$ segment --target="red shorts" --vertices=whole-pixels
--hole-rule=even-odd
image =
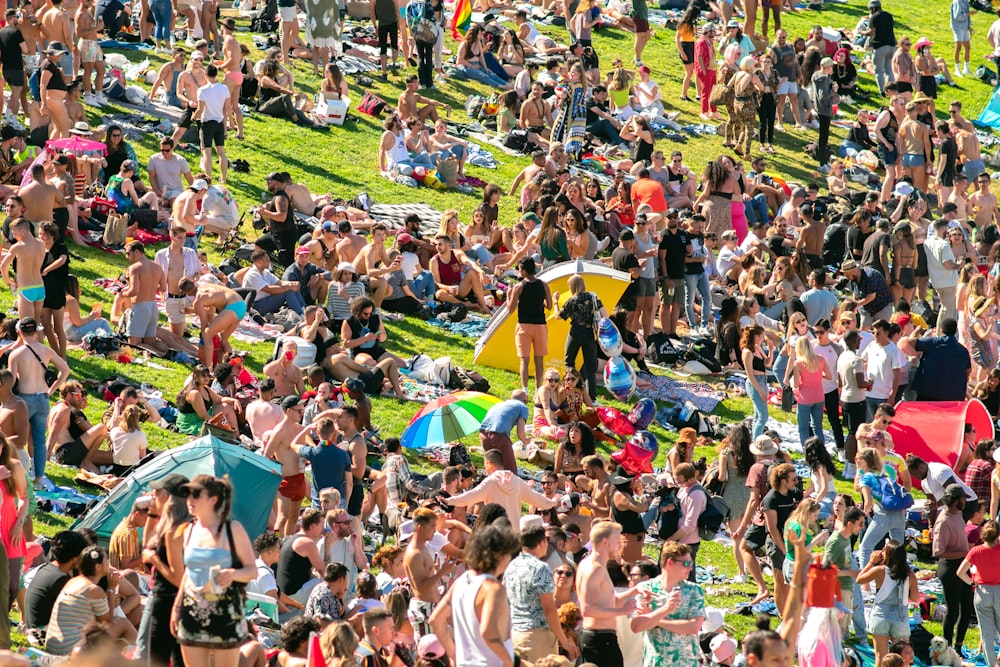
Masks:
[[[279,494],[288,499],[294,502],[301,502],[306,496],[308,491],[305,473],[299,473],[294,475],[288,476],[283,478],[278,490]]]

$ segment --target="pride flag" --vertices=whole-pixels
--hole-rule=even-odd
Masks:
[[[458,0],[455,4],[453,17],[451,23],[451,27],[452,35],[455,40],[461,40],[469,28],[471,23],[471,12],[472,14],[471,0]]]

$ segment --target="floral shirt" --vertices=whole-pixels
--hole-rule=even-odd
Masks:
[[[341,620],[344,616],[344,606],[343,601],[335,597],[329,589],[325,582],[320,582],[311,591],[304,608],[303,615],[306,617],[315,617],[319,615],[329,616],[332,620]]]
[[[697,667],[699,663],[698,635],[695,633],[686,635],[676,634],[660,627],[656,627],[643,633],[643,667]],[[700,585],[685,581],[680,584],[683,600],[677,610],[665,617],[669,620],[685,620],[705,616],[705,595]],[[665,588],[662,577],[657,577],[639,584],[639,593],[651,593],[650,608],[655,610],[664,604],[670,591]]]
[[[583,292],[574,296],[567,300],[559,311],[559,317],[564,320],[570,320],[571,325],[592,328],[594,323],[595,301],[596,303],[596,310],[600,310],[603,306],[599,298],[593,292]]]
[[[531,554],[521,553],[511,561],[506,570],[504,580],[510,602],[512,629],[516,631],[528,631],[538,629],[547,629],[548,625],[543,612],[540,595],[554,593],[554,577],[550,566]]]

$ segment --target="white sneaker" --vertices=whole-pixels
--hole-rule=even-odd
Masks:
[[[746,575],[737,575],[731,580],[735,584],[743,584],[747,582],[747,578]]]
[[[599,242],[597,248],[597,252],[603,252],[607,248],[611,241],[610,237],[606,237]]]
[[[784,132],[785,131],[785,127],[782,123],[779,123],[775,124],[774,129],[780,132]]]
[[[818,130],[820,126],[818,120],[814,119],[808,123],[806,124],[813,129],[817,129]]]
[[[969,64],[967,61],[964,65],[963,70],[963,75],[967,76],[972,74],[971,73],[969,68]]]
[[[97,103],[102,106],[106,106],[110,104],[109,100],[106,97],[102,92],[98,92],[96,96]]]
[[[820,166],[817,170],[818,172],[823,174],[827,174],[830,172],[831,168],[829,164],[825,164]]]
[[[958,66],[959,65],[956,65],[954,71],[954,76],[957,78],[963,78],[963,76]]]
[[[855,476],[856,470],[854,463],[846,463],[844,467],[843,478],[847,480],[853,481]]]
[[[99,106],[96,96],[92,93],[85,93],[83,97],[83,103],[90,106]]]

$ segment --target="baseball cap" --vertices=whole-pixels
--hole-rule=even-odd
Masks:
[[[265,179],[265,181],[277,181],[282,182],[281,172],[270,172]]]
[[[11,126],[3,126],[0,130],[0,140],[6,141],[12,139],[16,137],[23,136],[22,133],[17,130]]]
[[[37,332],[40,328],[37,321],[34,318],[26,317],[19,320],[16,326],[17,331],[29,335]]]
[[[327,205],[322,208],[321,212],[320,217],[324,219],[332,215],[336,212],[336,207],[332,205]]]
[[[301,397],[294,395],[290,395],[282,399],[280,406],[283,410],[291,409],[297,407],[301,402]]]
[[[343,382],[343,387],[349,391],[364,391],[364,382],[360,379],[356,377],[351,377],[353,378],[349,378]]]
[[[630,229],[623,229],[619,234],[619,242],[626,241],[630,241],[635,239],[634,232]]]
[[[400,233],[397,237],[397,241],[398,245],[404,245],[412,242],[413,238],[409,233]]]
[[[182,497],[189,495],[185,486],[190,480],[185,476],[177,473],[171,473],[160,479],[155,480],[149,483],[149,488],[155,490],[164,490],[172,495]]]
[[[520,517],[519,526],[521,533],[531,528],[539,527],[543,527],[544,523],[541,516],[536,514],[528,514]]]
[[[529,212],[522,215],[522,220],[529,220],[537,224],[540,224],[540,220],[536,214],[532,212]]]
[[[192,53],[191,58],[193,60],[201,60],[205,58],[205,54],[202,52],[197,50]]]
[[[446,652],[435,634],[427,634],[420,637],[417,646],[417,652],[419,657],[425,660],[434,660],[442,658]]]
[[[200,179],[195,179],[191,184],[189,188],[197,192],[207,190],[208,186],[207,180],[198,178]]]
[[[300,246],[295,250],[295,255],[306,255],[310,254],[310,249],[306,246]]]
[[[337,227],[332,221],[324,221],[321,226],[322,231],[336,231]]]
[[[348,271],[352,273],[356,273],[353,264],[350,262],[345,261],[339,263],[336,270],[338,273],[344,271]]]
[[[646,73],[651,73],[651,71],[649,67],[645,65],[643,65],[639,67],[639,72]]]

